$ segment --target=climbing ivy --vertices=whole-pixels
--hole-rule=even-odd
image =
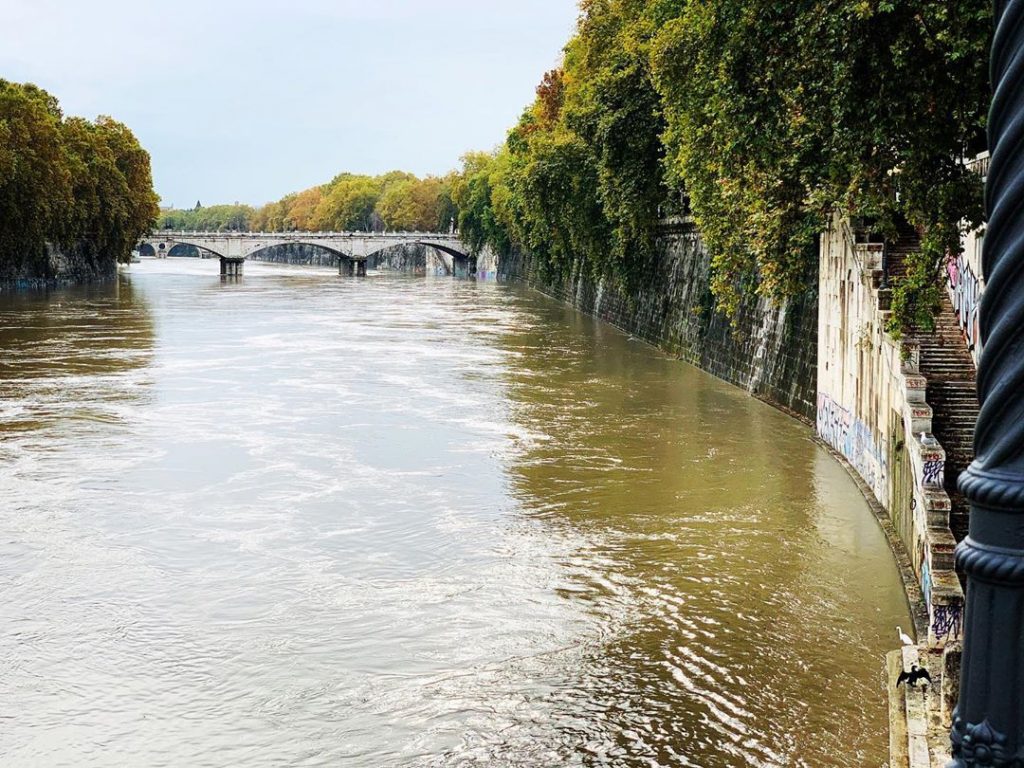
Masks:
[[[814,279],[815,240],[835,213],[871,221],[876,232],[892,236],[903,221],[923,232],[921,252],[908,259],[906,275],[894,284],[893,332],[930,320],[939,296],[942,260],[958,247],[961,228],[981,221],[980,183],[961,162],[982,148],[987,91],[986,66],[992,11],[985,0],[583,0],[577,33],[567,45],[562,69],[546,74],[535,99],[495,154],[470,156],[453,196],[464,231],[472,230],[473,243],[527,247],[552,268],[565,272],[578,266],[628,283],[652,252],[658,215],[677,211],[685,198],[713,257],[712,287],[720,308],[734,314],[749,290],[778,299],[800,294]]]

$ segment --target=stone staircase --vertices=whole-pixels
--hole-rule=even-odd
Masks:
[[[951,500],[950,526],[956,540],[960,541],[967,535],[969,512],[968,502],[958,490],[957,483],[960,473],[967,469],[974,457],[973,444],[974,431],[979,411],[976,389],[976,370],[948,296],[944,292],[940,314],[936,317],[934,333],[916,333],[915,338],[920,345],[921,355],[920,371],[927,379],[927,400],[933,409],[933,432],[946,452],[945,489]]]
[[[943,485],[951,501],[950,527],[957,542],[967,535],[969,506],[957,487],[957,479],[973,459],[973,436],[979,409],[976,392],[976,368],[948,294],[943,290],[939,313],[934,322],[934,330],[914,329],[907,340],[916,344],[920,351],[920,372],[927,380],[926,399],[933,411],[932,432],[945,451],[946,457]],[[897,238],[887,244],[886,271],[890,281],[904,273],[906,256],[920,248],[920,238],[915,229],[903,225]]]

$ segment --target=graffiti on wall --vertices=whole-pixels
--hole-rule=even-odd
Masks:
[[[973,350],[976,360],[980,349],[979,310],[982,288],[980,281],[974,272],[965,254],[961,253],[955,257],[951,256],[947,261],[947,274],[952,302],[961,328]]]
[[[932,632],[938,641],[954,640],[959,639],[962,623],[963,606],[958,603],[945,605],[935,605],[932,612]]]
[[[816,425],[819,436],[827,443],[846,458],[877,495],[886,493],[888,473],[888,457],[870,427],[833,400],[827,394],[819,392],[818,396]]]
[[[945,462],[942,460],[926,460],[923,465],[922,479],[924,487],[941,488],[944,486],[945,474]]]

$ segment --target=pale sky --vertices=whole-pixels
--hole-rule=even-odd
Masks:
[[[66,114],[90,117],[106,113],[126,123],[151,153],[155,187],[165,205],[187,206],[237,201],[259,204],[328,180],[341,171],[377,173],[395,169],[437,175],[457,166],[461,153],[497,146],[530,100],[544,72],[557,65],[577,17],[576,0],[174,0],[0,0],[0,79],[36,83],[56,95]]]

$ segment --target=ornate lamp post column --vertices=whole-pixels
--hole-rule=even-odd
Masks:
[[[968,579],[960,694],[952,731],[953,757],[950,768],[1024,768],[1024,0],[995,0],[996,29],[991,56],[991,74],[994,91],[988,127],[991,159],[986,192],[988,223],[983,252],[983,270],[987,283],[980,310],[980,331],[984,346],[978,370],[978,389],[981,408],[975,434],[975,461],[960,478],[960,487],[971,502],[970,534],[957,548],[957,561]]]

